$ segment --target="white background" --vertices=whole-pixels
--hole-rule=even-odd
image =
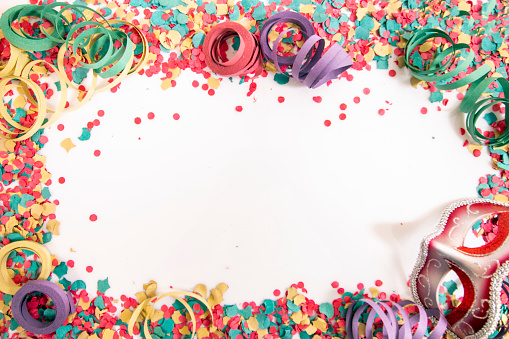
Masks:
[[[59,236],[54,236],[47,248],[62,261],[73,259],[76,264],[67,279],[83,279],[94,293],[97,280],[108,277],[111,286],[110,295],[133,294],[151,279],[156,280],[162,293],[170,287],[189,290],[200,282],[212,287],[223,281],[231,287],[225,296],[227,303],[271,298],[274,289],[284,290],[293,283],[304,281],[310,297],[320,302],[333,300],[338,294],[330,285],[334,280],[347,290],[354,291],[359,282],[370,288],[378,278],[385,283],[380,289],[410,297],[407,281],[417,255],[421,239],[433,230],[443,209],[454,200],[475,197],[478,178],[493,171],[485,148],[478,159],[462,147],[465,137],[458,132],[464,123],[464,114],[457,111],[456,93],[447,94],[451,102],[440,113],[428,100],[429,92],[411,87],[409,72],[397,69],[397,77],[388,77],[388,70],[352,71],[354,81],[336,80],[331,86],[312,90],[292,81],[283,87],[272,80],[273,72],[268,78],[257,80],[258,90],[247,98],[248,84],[238,85],[239,79],[224,80],[214,96],[191,86],[192,80],[207,81],[187,69],[177,80],[177,87],[162,91],[159,78],[134,75],[124,81],[117,93],[98,93],[82,109],[64,116],[46,132],[49,142],[41,153],[47,156],[47,168],[53,174],[52,199],[58,199],[57,218],[61,223]],[[90,141],[78,141],[82,129],[97,117],[101,125],[92,129]],[[59,143],[69,136],[77,146],[67,153]],[[24,1],[1,1],[0,11]],[[339,120],[341,102],[347,104],[346,120]],[[318,105],[312,96],[321,96],[324,100]],[[106,111],[103,119],[96,116],[99,109]],[[428,115],[420,114],[421,107],[428,107]],[[153,121],[146,118],[149,112],[156,113]],[[91,213],[98,216],[96,223],[89,220]],[[91,274],[84,269],[89,264],[95,269]],[[388,109],[383,117],[378,114],[380,108]],[[327,118],[333,123],[329,128],[323,125]],[[278,95],[286,98],[285,103],[278,103]],[[173,120],[173,113],[180,113],[180,120]],[[58,177],[65,177],[65,184],[58,184]],[[359,104],[352,102],[355,96],[362,98]],[[136,117],[143,119],[140,125],[133,123]],[[66,127],[63,131],[56,130],[59,123]],[[242,113],[234,110],[239,104],[243,107]],[[365,87],[372,92],[368,95],[362,94]],[[99,157],[94,156],[95,149],[102,151]]]

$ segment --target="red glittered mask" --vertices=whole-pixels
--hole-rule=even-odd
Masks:
[[[464,288],[464,296],[462,302],[446,316],[449,324],[448,329],[451,335],[461,338],[484,338],[495,331],[499,323],[501,306],[500,295],[502,283],[509,272],[509,205],[490,200],[480,199],[472,199],[457,202],[447,208],[443,214],[437,229],[423,240],[419,257],[413,271],[410,283],[415,301],[427,308],[438,308],[438,290],[443,277],[452,270],[457,274]],[[465,245],[465,240],[475,222],[498,213],[498,232],[491,242],[476,248],[470,248]]]

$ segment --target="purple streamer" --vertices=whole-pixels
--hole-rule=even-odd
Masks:
[[[447,328],[447,321],[444,315],[437,309],[432,309],[426,310],[421,306],[407,300],[402,301],[398,303],[392,303],[392,308],[388,301],[375,301],[368,299],[361,299],[351,304],[348,309],[346,316],[346,330],[348,339],[355,339],[360,338],[359,331],[359,323],[361,315],[369,309],[365,330],[367,339],[373,339],[372,331],[376,316],[381,319],[383,328],[383,337],[389,339],[422,339],[425,335],[428,325],[428,318],[433,317],[438,320],[433,330],[429,335],[428,339],[438,339],[442,337]],[[415,305],[418,309],[418,313],[410,318],[403,308],[410,305]],[[397,317],[398,311],[401,316],[403,323],[399,326]],[[363,302],[363,304],[354,311],[355,306]],[[415,332],[413,335],[411,330],[417,325]]]
[[[291,75],[298,81],[303,83],[310,88],[316,88],[337,77],[353,65],[353,62],[346,52],[338,43],[334,42],[327,52],[322,55],[325,45],[325,40],[316,34],[311,22],[302,14],[294,12],[284,11],[275,14],[268,19],[260,30],[260,38],[262,53],[265,58],[274,65],[277,70],[282,73],[281,66],[292,66],[291,71]],[[277,51],[277,47],[288,31],[295,30],[292,28],[286,30],[279,34],[272,46],[269,45],[268,36],[273,27],[282,23],[292,23],[298,26],[306,40],[300,51],[296,55],[287,57],[278,55]]]

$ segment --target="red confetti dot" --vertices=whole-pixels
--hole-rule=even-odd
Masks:
[[[395,77],[396,75],[396,71],[394,70],[390,70],[389,73],[390,78],[391,77]]]
[[[379,287],[383,285],[383,282],[380,280],[376,280],[375,283],[376,286]]]
[[[87,125],[87,129],[90,130],[94,127],[94,123],[92,122],[88,122]]]
[[[328,127],[331,125],[331,121],[329,120],[325,120],[324,123],[325,126]]]
[[[213,96],[215,94],[215,90],[211,88],[211,89],[208,90],[208,94],[211,96]]]
[[[175,120],[179,120],[180,119],[180,115],[177,113],[173,114],[174,121]]]
[[[354,97],[353,101],[355,101],[353,102],[357,104],[360,103],[360,97],[356,96],[357,97]]]
[[[457,96],[458,101],[459,100],[463,100],[464,96],[464,94],[462,93],[458,93]]]
[[[92,214],[89,216],[89,220],[93,222],[97,221],[97,216],[96,214]]]
[[[348,74],[347,77],[347,81],[352,81],[354,77],[352,76],[354,75]]]
[[[90,273],[93,271],[93,267],[91,266],[87,266],[86,269],[87,272]]]
[[[280,96],[279,95],[278,100],[279,103],[283,103],[285,100],[286,99],[282,96]]]
[[[345,120],[346,118],[346,114],[342,113],[339,115],[339,119],[341,120]]]
[[[336,281],[335,281],[331,283],[332,288],[337,289],[339,287],[339,283]]]
[[[347,109],[347,105],[345,103],[341,103],[343,104],[339,104],[341,105],[339,106],[341,110],[346,110]]]
[[[99,150],[95,150],[94,153],[95,156],[98,157],[101,155],[101,151]]]
[[[320,96],[315,96],[314,98],[313,96],[313,101],[315,101],[317,103],[321,103],[322,101],[322,97]]]
[[[67,264],[68,267],[73,268],[75,263],[74,262],[73,260],[68,260],[66,264]]]
[[[100,125],[100,121],[98,119],[94,119],[93,122],[94,126],[99,126]]]
[[[196,80],[195,80],[192,82],[192,86],[196,88],[199,87],[199,82]]]
[[[60,177],[58,180],[59,183],[61,184],[65,183],[65,178],[64,177]]]
[[[39,138],[39,142],[42,144],[46,144],[48,142],[48,138],[46,136],[42,136]]]
[[[361,283],[360,282],[357,286],[357,289],[360,290],[364,289],[364,285]]]
[[[150,112],[147,114],[147,118],[150,120],[154,119],[155,115],[153,112]]]
[[[422,107],[420,111],[422,114],[427,114],[428,111],[426,107]]]
[[[344,292],[344,288],[340,288],[337,290],[338,294],[343,294]]]
[[[63,124],[59,124],[57,127],[57,128],[59,131],[63,131],[64,129],[64,125]]]
[[[208,90],[209,87],[208,84],[203,84],[202,87],[203,90]]]
[[[242,106],[236,106],[235,110],[238,112],[242,112],[243,108]]]
[[[379,109],[378,112],[379,115],[382,116],[385,114],[385,110],[383,109]]]
[[[135,124],[140,124],[141,122],[141,118],[137,117],[134,119]]]
[[[370,94],[370,89],[368,88],[364,88],[363,91],[364,94],[366,95]]]
[[[273,295],[277,297],[280,296],[281,292],[279,289],[275,289],[277,290],[274,290]]]
[[[103,117],[104,115],[104,111],[103,110],[99,110],[97,113],[99,117]]]
[[[473,152],[473,154],[475,157],[479,157],[481,155],[481,151],[479,149],[475,149]]]

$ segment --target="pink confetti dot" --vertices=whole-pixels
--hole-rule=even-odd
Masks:
[[[347,109],[347,105],[345,103],[341,103],[343,104],[339,104],[341,105],[339,106],[341,110],[346,110]]]
[[[331,121],[329,120],[325,120],[324,123],[325,126],[328,127],[331,125]]]
[[[155,115],[153,112],[150,112],[147,114],[147,118],[150,120],[154,119]]]
[[[57,127],[57,128],[59,131],[63,131],[64,129],[64,125],[63,124],[59,124]]]
[[[457,96],[458,101],[459,100],[463,100],[464,96],[464,94],[462,93],[458,93]]]
[[[87,125],[87,129],[90,130],[94,127],[94,123],[92,122],[88,122]]]
[[[346,114],[342,113],[339,115],[339,119],[341,120],[345,120],[346,118]]]
[[[347,81],[353,81],[354,78],[353,75],[349,74],[347,76]]]
[[[59,177],[58,182],[61,184],[65,183],[65,178],[63,177]]]
[[[337,289],[339,287],[339,283],[336,281],[335,281],[331,283],[332,288]]]
[[[192,86],[196,88],[199,87],[199,82],[196,80],[195,80],[192,82]]]
[[[180,119],[180,115],[178,113],[174,113],[176,114],[173,114],[173,119],[175,120],[179,120]]]
[[[39,142],[42,144],[46,144],[48,142],[48,138],[46,136],[42,136],[39,138]]]
[[[360,290],[364,289],[364,285],[361,283],[360,282],[357,286],[357,289]]]
[[[314,96],[313,99],[313,101],[317,103],[321,103],[322,101],[322,97],[320,96]]]
[[[209,95],[212,96],[215,94],[215,90],[213,89],[209,89],[208,92]]]
[[[422,107],[420,111],[422,114],[427,114],[428,112],[428,111],[426,107]]]
[[[379,287],[383,285],[383,282],[380,280],[376,280],[375,283],[376,286]]]
[[[378,112],[379,115],[382,116],[385,114],[385,109],[379,109]]]
[[[99,157],[101,155],[101,151],[99,150],[95,150],[94,152],[94,156]]]
[[[89,216],[89,220],[93,222],[97,221],[97,216],[96,214],[92,214]]]
[[[99,110],[97,113],[99,117],[103,117],[105,113],[104,112],[103,110]]]
[[[475,149],[473,152],[473,154],[475,157],[479,157],[481,155],[481,151],[479,149]]]
[[[396,75],[396,71],[394,70],[390,70],[389,73],[390,78],[391,77],[395,77]]]
[[[360,97],[356,96],[357,97],[354,97],[353,101],[355,101],[353,102],[357,104],[360,103]]]
[[[275,289],[277,290],[274,290],[273,295],[277,297],[280,296],[281,292],[279,289]]]
[[[204,91],[208,90],[209,87],[208,84],[204,84],[203,83],[202,88]]]
[[[141,118],[137,117],[134,119],[135,124],[140,124],[141,122]]]
[[[86,269],[87,272],[90,273],[93,271],[93,267],[91,266],[87,266]]]
[[[100,124],[100,120],[96,119],[94,119],[93,122],[94,126],[99,126]]]
[[[364,88],[363,91],[364,94],[366,95],[370,94],[370,89],[368,88]]]
[[[73,268],[75,264],[73,260],[68,260],[66,264],[68,267]]]
[[[242,106],[236,106],[235,109],[237,112],[242,112],[243,108]]]
[[[283,103],[285,100],[286,99],[282,96],[280,96],[279,95],[278,100],[279,103]]]

